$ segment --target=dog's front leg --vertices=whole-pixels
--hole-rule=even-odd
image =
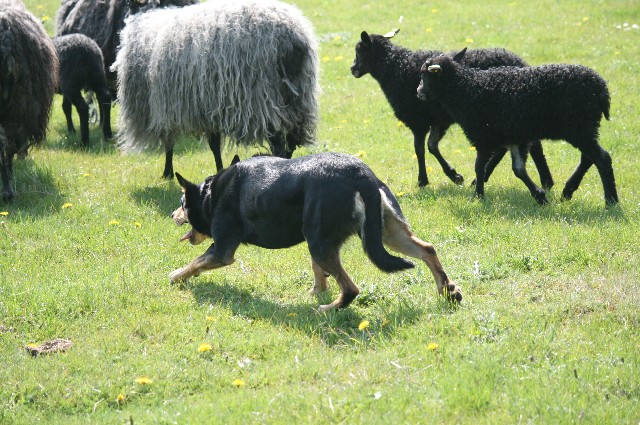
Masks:
[[[191,277],[200,275],[202,272],[226,266],[231,264],[235,261],[233,257],[227,258],[220,258],[214,254],[214,245],[213,243],[204,254],[196,258],[184,267],[173,271],[169,276],[172,283],[188,280]]]

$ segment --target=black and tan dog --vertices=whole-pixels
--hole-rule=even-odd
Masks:
[[[247,243],[270,249],[285,248],[307,241],[314,274],[314,284],[309,293],[316,294],[327,289],[327,276],[333,276],[339,284],[341,293],[331,304],[319,306],[322,311],[347,307],[360,291],[342,267],[339,251],[343,243],[354,233],[361,237],[364,250],[375,265],[387,273],[414,267],[410,261],[388,254],[382,243],[395,251],[424,261],[434,276],[439,293],[457,302],[463,298],[458,287],[450,281],[439,260],[432,244],[425,242],[413,235],[396,199],[386,185],[380,181],[366,165],[354,157],[332,153],[323,153],[288,160],[266,156],[254,157],[235,164],[197,186],[175,173],[184,193],[180,207],[171,215],[177,225],[188,223],[193,227],[182,239],[196,245],[211,237],[215,242],[200,256],[184,267],[176,270],[169,275],[172,282],[184,280],[206,271],[232,264],[235,252],[240,244]]]

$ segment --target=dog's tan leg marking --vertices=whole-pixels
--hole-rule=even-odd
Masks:
[[[318,259],[314,259],[314,261],[320,268],[333,276],[336,280],[340,288],[340,295],[332,303],[325,305],[320,305],[319,309],[326,312],[335,309],[347,307],[359,293],[359,289],[353,282],[342,266],[339,255],[336,253],[330,258],[322,260]]]
[[[212,254],[206,252],[206,253],[194,259],[194,260],[184,267],[173,271],[169,276],[172,283],[180,281],[185,281],[191,277],[200,275],[203,272],[226,266],[231,264],[235,261],[233,258],[225,260],[216,259]]]
[[[384,217],[383,242],[387,246],[393,250],[408,256],[422,260],[426,263],[434,277],[437,287],[439,293],[448,297],[453,300],[462,301],[462,295],[459,287],[450,281],[437,256],[433,245],[418,238],[410,231],[408,225],[400,220],[390,211],[385,208]]]
[[[314,274],[314,286],[308,291],[312,295],[316,295],[326,290],[327,290],[327,277],[323,269],[312,259],[312,267]]]

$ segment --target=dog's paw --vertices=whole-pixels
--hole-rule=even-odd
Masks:
[[[185,281],[190,277],[186,271],[186,268],[181,268],[175,270],[169,274],[169,276],[171,283],[177,283]]]

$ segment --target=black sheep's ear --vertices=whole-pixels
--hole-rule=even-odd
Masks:
[[[400,29],[395,29],[383,35],[383,37],[388,39],[392,38],[399,33]]]
[[[466,46],[465,48],[458,53],[453,57],[453,61],[460,63],[465,54],[467,50]]]
[[[366,31],[362,31],[361,36],[361,40],[363,43],[363,44],[367,46],[372,44],[371,40],[367,32]]]
[[[182,192],[185,193],[186,193],[186,191],[189,186],[193,186],[193,184],[184,178],[178,173],[176,171],[175,175],[177,180],[181,187]]]
[[[236,154],[232,159],[231,164],[230,162],[230,166],[231,166],[241,161],[240,160],[240,159],[238,155]]]

